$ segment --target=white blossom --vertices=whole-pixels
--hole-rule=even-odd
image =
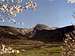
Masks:
[[[36,2],[32,0],[28,0],[28,2],[24,3],[23,4],[25,5],[22,5],[22,1],[23,3],[23,0],[0,0],[0,13],[4,15],[2,16],[1,14],[1,17],[5,17],[1,19],[3,19],[5,20],[1,22],[5,22],[6,21],[5,18],[7,19],[7,18],[11,18],[12,20],[12,17],[16,17],[17,14],[22,12],[27,9],[36,10],[37,6],[38,7]],[[21,3],[21,4],[20,5],[20,3]],[[10,21],[10,20],[9,19],[9,21]],[[13,23],[14,23],[14,22],[13,21]]]
[[[0,51],[0,54],[12,53],[16,53],[19,54],[21,52],[18,50],[14,49],[10,47],[5,46],[7,45],[2,44],[2,47]]]

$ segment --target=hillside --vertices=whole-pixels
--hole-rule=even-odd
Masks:
[[[51,56],[49,55],[53,56],[57,56],[55,55],[60,56],[61,54],[62,49],[60,48],[63,44],[64,43],[64,39],[68,39],[70,37],[73,39],[75,39],[74,37],[75,35],[75,26],[73,25],[68,26],[60,28],[51,27],[53,28],[51,28],[45,25],[41,24],[37,24],[36,26],[31,29],[23,28],[19,28],[7,26],[0,26],[0,56],[43,56],[41,55],[46,56]],[[15,53],[16,54],[11,53],[10,55],[8,52],[10,50],[7,50],[9,47],[13,48],[14,50],[18,50],[18,52],[21,52],[19,54]],[[3,46],[6,46],[5,49],[2,49]],[[6,51],[6,54],[5,52]]]
[[[21,40],[34,40],[46,42],[63,42],[63,41],[65,38],[65,34],[68,34],[70,31],[73,35],[74,33],[74,29],[75,31],[74,26],[74,25],[64,27],[60,28],[52,29],[54,28],[49,28],[48,26],[42,25],[40,24],[39,26],[39,24],[37,25],[32,29],[22,28],[18,28],[7,26],[0,26],[0,40],[3,41],[3,40],[7,42],[8,38],[10,40],[18,40],[16,39]]]

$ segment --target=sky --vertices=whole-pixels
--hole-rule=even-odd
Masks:
[[[37,10],[35,11],[30,10],[30,9],[18,14],[17,15],[15,21],[16,19],[17,23],[19,22],[23,22],[23,24],[18,24],[8,23],[4,23],[0,22],[0,25],[4,25],[8,26],[8,25],[22,28],[31,28],[35,26],[37,24],[44,24],[49,26],[50,27],[62,27],[70,25],[75,24],[75,20],[73,16],[71,15],[74,15],[75,8],[75,4],[73,4],[67,3],[67,0],[37,0],[38,6]]]

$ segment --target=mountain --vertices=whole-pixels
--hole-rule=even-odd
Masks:
[[[60,28],[54,28],[56,29],[48,28],[49,29],[45,28],[43,29],[42,27],[40,31],[40,27],[37,27],[37,24],[34,28],[33,32],[32,33],[32,39],[36,40],[37,38],[38,41],[51,42],[63,42],[65,38],[68,38],[64,35],[66,34],[73,35],[72,37],[74,37],[75,31],[75,26],[73,25],[68,26]]]
[[[48,42],[63,42],[65,38],[68,38],[64,35],[67,34],[68,34],[73,37],[74,37],[75,33],[75,26],[73,25],[68,26],[60,28],[49,28],[48,26],[41,24],[37,24],[34,28],[30,29],[24,28],[19,28],[7,26],[0,26],[0,44],[1,42],[6,43],[11,42],[19,40],[24,40],[22,41],[29,40],[35,41]]]

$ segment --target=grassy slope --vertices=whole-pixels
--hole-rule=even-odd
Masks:
[[[12,45],[8,45],[15,49],[19,49],[21,51],[20,54],[15,54],[17,53],[13,54],[8,54],[0,55],[1,56],[61,56],[60,53],[61,53],[61,49],[59,44],[49,44],[44,46],[38,47],[34,47],[33,45],[29,45],[21,44],[23,45],[19,44],[14,45],[10,44]]]

